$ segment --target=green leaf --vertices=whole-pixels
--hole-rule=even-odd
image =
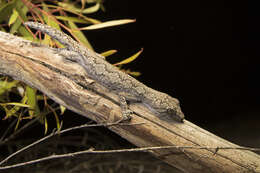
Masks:
[[[10,91],[13,87],[16,87],[19,82],[19,81],[14,80],[10,82],[9,82],[5,80],[6,81],[0,81],[0,95],[1,95],[6,92]]]
[[[61,121],[59,127],[57,127],[57,132],[60,132],[63,126],[63,121]]]
[[[15,111],[14,113],[11,111],[5,106],[1,105],[5,112],[5,118],[4,116],[3,120],[7,119],[12,116],[14,116]]]
[[[108,50],[108,51],[101,53],[101,55],[107,57],[116,53],[118,51],[116,50]]]
[[[83,33],[78,28],[73,22],[69,21],[68,23],[71,29],[73,29],[72,35],[73,35],[79,39],[81,43],[92,50],[93,50],[93,49],[89,42]]]
[[[135,54],[128,58],[122,61],[115,64],[113,65],[120,65],[129,63],[136,59],[143,51],[143,48]]]
[[[101,23],[101,21],[88,17],[87,17],[83,15],[79,12],[76,10],[71,10],[67,8],[63,8],[62,6],[62,10],[64,10],[74,14],[85,20],[86,22],[92,24],[96,24]],[[60,7],[55,5],[46,5],[46,6],[51,8],[60,9]],[[61,18],[60,20],[66,20],[65,18]],[[73,21],[74,19],[71,21],[73,22],[77,22],[78,21]],[[67,17],[66,15],[65,17]],[[78,23],[80,23],[79,21]]]
[[[79,13],[88,14],[93,13],[99,10],[100,6],[99,2],[98,4],[97,2],[94,6],[84,9],[78,8],[73,5],[74,4],[68,3],[59,2],[58,5],[59,6],[63,8],[68,11],[70,11],[75,13]]]
[[[101,1],[99,0],[86,0],[87,3],[95,3]]]
[[[133,76],[137,76],[136,77],[141,75],[141,73],[137,71],[132,71],[128,69],[126,70],[121,70],[128,74],[129,74]]]
[[[48,129],[48,124],[46,116],[44,119],[45,130],[44,133],[46,136]]]
[[[18,30],[19,32],[24,38],[30,40],[28,39],[29,37],[32,42],[33,38],[31,34],[24,26],[20,26]]]
[[[102,23],[100,21],[89,17],[87,17],[81,14],[81,9],[77,9],[77,8],[70,4],[69,5],[66,3],[60,3],[62,2],[58,3],[58,4],[60,7],[53,5],[46,5],[49,7],[55,8],[57,9],[61,7],[66,11],[67,11],[81,17],[83,19],[89,23],[94,24]],[[73,21],[71,22],[75,22],[77,21]],[[61,20],[63,20],[62,18]]]
[[[86,0],[87,3],[95,3],[99,0]]]
[[[30,106],[24,103],[27,101],[27,97],[25,96],[24,96],[21,101],[21,102],[5,103],[0,104],[4,109],[6,113],[6,115],[4,119],[6,119],[12,116],[16,116],[16,112],[20,110],[23,107],[28,107]],[[14,107],[10,109],[7,106],[10,105],[14,105]]]
[[[91,22],[87,21],[88,20],[77,18],[79,17],[75,17],[61,16],[55,16],[56,18],[60,20],[69,21],[77,23],[91,24]]]
[[[10,102],[8,103],[0,103],[0,105],[5,106],[7,105],[11,105],[21,107],[25,107],[29,108],[30,106],[30,105],[22,103],[16,102]]]
[[[9,19],[8,25],[11,25],[12,24],[17,20],[18,16],[18,11],[17,13],[16,9],[13,9],[13,12],[10,18]]]
[[[28,86],[26,86],[26,94],[28,101],[27,99],[27,104],[29,105],[31,109],[29,111],[29,115],[32,117],[36,117],[40,116],[40,110],[38,105],[37,96],[36,94],[37,90]]]
[[[61,105],[60,106],[61,115],[63,115],[66,109],[67,108]]]
[[[29,20],[28,19],[26,15],[27,15],[28,10],[27,6],[24,6],[24,3],[22,7],[17,9],[18,12],[20,17],[25,21]]]
[[[16,7],[17,13],[18,11],[18,15],[21,19],[22,18],[23,21],[27,21],[28,20],[26,15],[28,11],[28,9],[25,5],[23,8],[19,7]],[[16,20],[14,24],[12,26],[10,30],[10,33],[14,33],[17,32],[18,29],[19,31],[18,27],[19,29],[22,23],[22,21],[20,20]]]
[[[15,128],[15,132],[17,130],[20,123],[22,119],[22,114],[21,112],[18,116],[18,118]]]
[[[100,9],[100,3],[96,3],[94,6],[87,8],[82,11],[83,14],[90,14],[96,12]]]
[[[56,3],[59,4],[57,5],[63,8],[68,11],[70,11],[76,13],[81,13],[82,10],[78,8],[76,8],[73,4],[61,2]]]
[[[55,117],[57,129],[61,129],[61,124],[59,120],[59,118],[56,112],[54,110],[53,113]]]
[[[2,6],[6,5],[7,2],[4,0],[0,0],[0,6]]]
[[[15,6],[15,5],[18,0],[14,0],[10,2],[5,4],[4,5],[0,7],[0,23],[1,23],[8,18],[7,17],[7,16],[11,16],[13,9]]]
[[[99,24],[95,24],[87,27],[81,28],[81,30],[92,30],[104,28],[109,27],[121,25],[135,22],[137,20],[133,19],[122,19],[120,20],[115,20],[104,22]]]
[[[6,30],[3,26],[0,26],[0,31],[5,32],[9,32],[7,31]]]
[[[53,23],[49,16],[48,15],[48,14],[42,13],[44,22],[48,25],[56,29],[60,30],[59,26],[54,24]],[[41,42],[46,45],[50,45],[52,46],[53,41],[52,43],[51,38],[48,34],[45,34],[44,38],[45,39]],[[47,12],[48,13],[49,11],[49,10],[46,4],[42,2],[43,10]]]

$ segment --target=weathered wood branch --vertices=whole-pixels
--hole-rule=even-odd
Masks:
[[[100,123],[103,122],[113,122],[121,119],[121,114],[117,96],[110,92],[100,85],[88,77],[83,68],[76,63],[67,61],[53,49],[48,47],[36,44],[22,39],[6,33],[0,32],[0,73],[10,76],[40,90],[58,103],[79,114]],[[135,112],[130,123],[135,123],[142,122],[145,124],[130,126],[113,126],[107,127],[132,143],[140,147],[173,145],[178,146],[192,146],[196,147],[200,146],[215,147],[240,147],[206,131],[186,120],[182,123],[178,123],[168,118],[158,118],[150,112],[142,104],[132,104],[129,108]],[[252,152],[243,150],[227,150],[221,149],[217,151],[213,149],[178,149],[164,149],[151,151],[154,155],[173,166],[185,172],[191,172],[198,173],[205,172],[209,173],[218,172],[260,172],[260,156]],[[91,84],[92,88],[92,90],[88,89]]]

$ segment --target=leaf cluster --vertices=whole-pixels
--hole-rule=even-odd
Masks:
[[[93,48],[82,31],[85,30],[94,30],[136,22],[132,19],[124,19],[101,22],[100,20],[89,17],[89,15],[100,11],[105,11],[105,8],[103,4],[103,0],[83,0],[79,1],[67,0],[60,1],[46,0],[8,0],[10,1],[0,0],[0,30],[21,36],[23,38],[39,42],[56,47],[64,47],[61,44],[53,40],[47,35],[43,35],[37,31],[34,33],[28,28],[23,25],[24,22],[29,21],[33,21],[47,24],[48,25],[59,30],[62,29],[71,35],[72,37],[83,45],[93,50]],[[58,109],[61,115],[66,109],[62,106],[57,106],[57,104],[49,105],[47,97],[38,91],[20,82],[5,77],[0,80],[0,107],[5,114],[1,120],[5,120],[15,116],[16,122],[15,129],[18,129],[20,122],[25,119],[37,118],[45,127],[45,133],[47,133],[48,127],[48,122],[46,116],[51,113],[55,116],[57,126],[57,130],[61,128],[61,124],[57,111]],[[122,61],[115,64],[120,67],[124,64],[130,63],[140,55],[143,49]],[[109,50],[100,54],[106,57],[110,56],[117,52],[117,50]],[[131,75],[140,75],[140,72],[133,72],[129,70],[124,70]],[[15,99],[9,94],[11,93],[16,95]],[[85,25],[81,29],[77,25]]]

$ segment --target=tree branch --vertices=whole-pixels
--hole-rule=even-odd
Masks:
[[[39,45],[5,33],[0,32],[0,73],[10,76],[40,90],[58,103],[79,114],[89,118],[99,123],[107,123],[117,121],[121,119],[121,113],[117,96],[88,77],[83,68],[77,64],[66,60],[53,49],[45,46]],[[159,158],[184,172],[192,172],[196,173],[205,172],[260,172],[260,156],[250,151],[242,150],[223,150],[221,149],[216,152],[216,148],[239,148],[239,146],[233,144],[206,131],[186,120],[182,123],[178,123],[167,117],[159,118],[148,111],[146,107],[141,104],[131,104],[130,109],[134,111],[133,117],[130,123],[145,123],[137,126],[109,126],[108,128],[139,147],[166,146],[180,146],[172,148],[155,150],[149,151]],[[181,146],[199,147],[206,147],[205,149],[195,150],[191,148],[181,148]],[[89,89],[90,84],[93,89]]]

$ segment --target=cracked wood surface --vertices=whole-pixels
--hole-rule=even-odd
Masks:
[[[79,114],[94,120],[99,123],[104,122],[113,122],[121,119],[121,112],[117,96],[106,89],[88,77],[83,68],[77,64],[67,61],[53,49],[51,48],[26,41],[22,39],[6,33],[0,32],[0,73],[6,75],[10,76],[40,90],[58,103]],[[196,147],[200,146],[215,147],[240,147],[206,131],[186,120],[181,124],[169,118],[160,119],[147,110],[145,106],[141,104],[132,104],[129,108],[135,112],[130,123],[136,123],[141,122],[145,124],[130,126],[112,126],[108,128],[139,147],[172,145],[181,146],[192,146]],[[151,151],[155,156],[184,172],[192,172],[196,173],[207,172],[260,172],[260,156],[252,152],[243,150],[225,150],[221,149],[215,154],[215,150],[205,149],[163,149]],[[91,90],[88,88],[91,84]]]

